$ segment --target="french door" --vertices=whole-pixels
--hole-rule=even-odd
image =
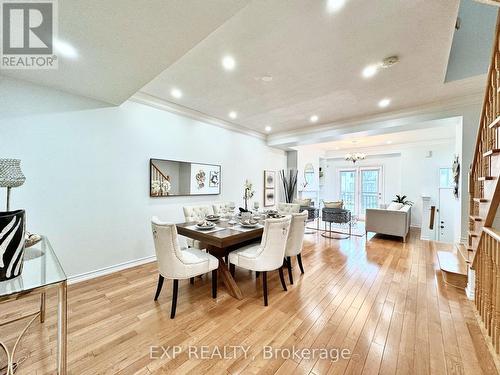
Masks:
[[[366,208],[378,208],[383,199],[382,192],[383,192],[382,185],[383,178],[382,171],[382,167],[354,167],[339,170],[339,198],[344,201],[344,208],[350,210],[353,215],[357,215],[359,219],[364,220]]]

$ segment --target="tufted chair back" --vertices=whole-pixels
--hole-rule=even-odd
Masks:
[[[223,210],[225,210],[229,209],[230,203],[228,202],[216,202],[212,204],[213,212],[214,214],[219,215],[223,214]]]
[[[282,266],[288,234],[291,219],[290,215],[283,218],[265,220],[263,235],[261,245],[262,250],[259,255],[259,259],[262,263],[263,267],[260,268],[264,269],[275,270]]]
[[[291,203],[285,203],[282,202],[278,203],[277,209],[280,214],[287,215],[294,213],[299,213],[300,211],[300,206],[299,204]]]
[[[306,222],[308,218],[308,211],[304,210],[303,212],[299,213],[293,213],[291,220],[290,228],[287,241],[285,256],[295,256],[301,253],[302,249]]]
[[[214,214],[213,209],[211,206],[207,205],[201,205],[199,206],[184,206],[183,209],[186,222],[193,222],[202,220],[207,215]]]
[[[169,279],[173,279],[182,278],[185,273],[185,266],[183,261],[184,255],[180,248],[177,236],[177,232],[175,224],[162,222],[156,217],[153,217],[151,222],[155,248],[159,270],[161,275]]]

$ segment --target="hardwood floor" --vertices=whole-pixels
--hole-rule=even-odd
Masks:
[[[269,307],[263,307],[260,280],[248,271],[236,269],[236,279],[244,295],[242,301],[229,297],[220,281],[217,300],[211,298],[210,274],[192,284],[187,280],[180,282],[176,319],[169,319],[172,283],[167,280],[157,304],[153,301],[157,280],[156,265],[152,263],[75,285],[69,286],[69,373],[77,374],[258,374],[497,374],[496,370],[476,320],[472,305],[461,291],[443,283],[437,263],[436,252],[447,248],[442,244],[420,241],[417,232],[412,232],[408,243],[376,236],[367,241],[356,237],[342,241],[325,239],[317,234],[307,235],[302,258],[306,274],[302,275],[294,259],[294,285],[288,285],[288,293],[282,290],[277,272],[269,273]],[[52,374],[55,367],[55,296],[49,296],[46,324],[35,323],[19,348],[19,356],[29,356],[17,374]],[[276,348],[336,348],[350,350],[350,358],[337,361],[319,358],[282,358],[267,360],[263,358],[263,348],[267,345]],[[250,346],[247,358],[240,350],[238,358],[201,360],[188,358],[187,346],[198,348],[205,346]],[[185,350],[174,358],[150,359],[150,346],[181,346]],[[20,322],[0,329],[0,339],[14,345],[14,331],[22,328]],[[20,314],[19,303],[2,305],[1,315],[11,317]],[[39,301],[32,299],[22,304],[24,312],[36,310]],[[0,355],[0,363],[5,363],[5,356]]]

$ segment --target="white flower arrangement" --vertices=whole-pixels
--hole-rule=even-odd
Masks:
[[[154,180],[153,182],[152,180],[151,186],[152,194],[155,195],[159,195],[160,191],[160,182],[158,180]]]
[[[153,196],[154,195],[168,195],[171,189],[171,183],[167,180],[160,181],[158,180],[154,180],[151,184],[151,188]]]
[[[248,208],[248,200],[252,198],[254,195],[253,184],[248,180],[246,180],[244,186],[244,196],[243,198],[245,202],[245,210],[249,209]]]
[[[160,187],[162,194],[165,194],[165,192],[168,196],[168,192],[169,194],[171,187],[171,183],[167,180],[163,180],[165,181],[161,182]]]

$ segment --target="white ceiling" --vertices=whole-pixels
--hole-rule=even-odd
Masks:
[[[179,58],[247,4],[251,0],[150,0],[146,1],[124,0],[66,0],[58,2],[59,12],[58,22],[59,38],[75,47],[79,56],[77,60],[59,58],[59,70],[2,70],[1,74],[56,88],[68,92],[96,99],[113,104],[120,104],[134,94],[143,86]]]
[[[355,150],[362,151],[368,148],[385,148],[418,143],[431,143],[447,141],[455,139],[456,133],[456,125],[455,121],[442,120],[433,122],[428,124],[428,128],[383,134],[362,137],[349,135],[337,141],[321,143],[303,146],[293,147],[297,150],[314,150],[322,152],[330,151],[347,152]]]
[[[484,77],[476,77],[444,84],[444,80],[458,8],[459,0],[433,1],[390,0],[346,0],[345,6],[337,13],[326,12],[327,0],[254,0],[140,90],[148,94],[261,133],[268,124],[273,127],[272,133],[311,127],[336,121],[401,109],[480,92],[484,90]],[[364,67],[392,54],[400,55],[401,62],[390,69],[385,70],[368,80],[361,77],[361,72]],[[237,65],[233,72],[222,70],[221,59],[226,53],[235,57]],[[378,100],[386,97],[393,99],[391,105],[383,110],[377,107]],[[176,100],[170,96],[170,90],[174,87],[181,89],[184,97]],[[311,124],[308,117],[316,113],[320,118],[317,124]],[[234,120],[228,118],[229,111],[238,111],[238,118]],[[272,76],[274,80],[266,83],[258,78],[266,75]]]

